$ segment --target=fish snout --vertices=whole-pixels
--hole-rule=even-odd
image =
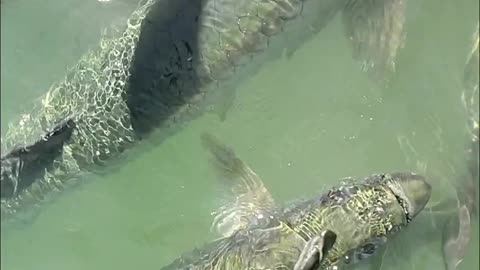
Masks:
[[[431,196],[432,187],[426,180],[423,176],[413,173],[395,173],[391,175],[394,181],[390,181],[389,185],[399,201],[407,212],[409,219],[413,218],[420,213],[428,202]]]

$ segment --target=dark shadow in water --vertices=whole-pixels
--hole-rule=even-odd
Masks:
[[[198,77],[196,73],[199,53],[199,20],[205,0],[176,0],[174,1],[157,1],[151,9],[143,23],[141,33],[132,64],[128,90],[124,97],[131,114],[133,128],[140,138],[147,136],[154,128],[159,126],[181,106],[185,104],[189,99],[199,91],[198,84]]]

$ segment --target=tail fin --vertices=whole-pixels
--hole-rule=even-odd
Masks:
[[[18,147],[1,157],[1,198],[10,197],[14,196],[20,191],[26,188],[45,173],[45,169],[49,167],[53,164],[54,159],[58,157],[61,153],[65,142],[69,140],[75,127],[73,120],[69,119],[59,124],[52,129],[35,142],[29,145]]]
[[[405,16],[406,8],[405,0],[349,0],[343,11],[343,20],[345,28],[345,33],[352,43],[353,53],[354,58],[362,63],[364,69],[377,80],[384,80],[388,74],[395,71],[395,61],[399,50],[403,45],[405,37]]]

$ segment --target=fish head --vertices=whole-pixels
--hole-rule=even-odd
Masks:
[[[423,176],[413,173],[392,173],[390,174],[382,174],[374,180],[374,189],[376,192],[370,193],[373,195],[367,205],[366,211],[363,218],[368,224],[365,230],[364,239],[360,239],[358,246],[350,251],[350,260],[362,261],[378,253],[378,249],[384,245],[388,240],[391,237],[411,223],[416,216],[422,211],[429,200],[431,195],[431,186]],[[358,231],[361,232],[361,225]]]
[[[407,223],[411,222],[424,208],[431,196],[431,186],[423,176],[413,173],[393,173],[385,176],[386,185],[391,191],[396,198],[396,202],[403,209]]]
[[[354,264],[361,262],[374,255],[379,253],[379,249],[383,247],[389,239],[408,225],[424,208],[430,198],[431,192],[431,187],[424,177],[413,173],[393,173],[369,176],[361,183],[356,182],[348,184],[329,192],[329,202],[326,211],[331,213],[322,217],[324,226],[338,235],[335,245],[324,261],[324,269],[333,269],[332,266],[338,266]]]

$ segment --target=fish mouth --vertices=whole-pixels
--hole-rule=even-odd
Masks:
[[[411,172],[409,173],[394,173],[385,175],[385,180],[387,180],[387,185],[391,190],[405,213],[408,224],[422,211],[430,199],[432,187],[423,176]]]

